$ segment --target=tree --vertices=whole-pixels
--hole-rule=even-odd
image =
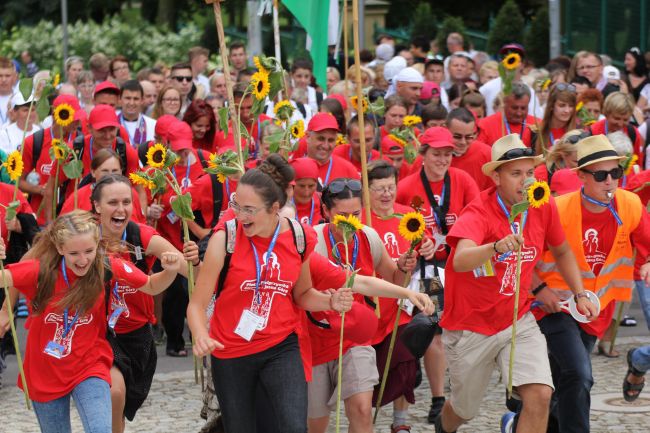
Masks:
[[[547,63],[549,59],[549,13],[547,5],[537,9],[537,13],[532,17],[531,24],[528,29],[524,39],[528,57],[536,66],[541,67]]]
[[[524,19],[516,3],[512,0],[507,0],[498,13],[489,32],[487,44],[487,51],[491,54],[496,54],[502,45],[512,42],[522,43],[523,39]]]
[[[413,15],[413,24],[411,30],[411,37],[419,36],[423,36],[429,39],[433,38],[435,34],[435,26],[436,18],[432,11],[430,4],[422,2],[417,6]]]
[[[440,28],[437,33],[436,40],[439,50],[444,56],[448,56],[450,54],[447,48],[446,40],[448,35],[455,32],[459,33],[463,36],[464,44],[464,48],[467,49],[468,45],[468,37],[466,33],[466,29],[464,23],[463,18],[459,17],[449,16],[444,19]]]

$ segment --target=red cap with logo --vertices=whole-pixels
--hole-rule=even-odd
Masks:
[[[193,135],[191,128],[185,121],[179,121],[174,123],[170,126],[169,133],[169,138],[171,150],[174,152],[178,152],[185,149],[192,149],[193,147],[192,141]]]
[[[299,180],[305,178],[318,179],[319,175],[319,171],[318,166],[315,160],[309,158],[303,157],[305,158],[299,158],[292,160],[290,164],[294,168],[295,174],[295,180]]]
[[[159,117],[156,122],[155,127],[155,135],[159,137],[164,140],[169,140],[169,135],[170,129],[175,123],[180,121],[176,117],[172,115],[167,114]]]
[[[386,156],[396,156],[404,154],[404,149],[402,145],[397,141],[393,137],[393,136],[389,134],[384,137],[381,141],[381,146],[382,154]]]
[[[431,127],[426,130],[423,134],[419,136],[420,143],[424,146],[428,146],[432,148],[441,148],[454,147],[453,141],[453,137],[451,133],[447,128],[441,127]]]
[[[311,119],[308,125],[308,130],[315,132],[332,129],[339,132],[339,127],[335,117],[330,113],[326,113],[322,112],[314,115]]]
[[[101,92],[105,92],[112,93],[119,95],[120,91],[120,90],[117,86],[117,85],[110,81],[104,81],[96,85],[93,95],[94,96]]]
[[[89,116],[89,124],[93,129],[98,130],[107,127],[119,127],[120,125],[116,114],[114,108],[108,105],[104,104],[99,104],[94,107]]]
[[[75,96],[67,94],[58,95],[54,100],[52,104],[54,108],[55,108],[63,104],[66,104],[73,108],[75,113],[74,120],[83,120],[87,117],[85,111],[81,109],[78,99]]]

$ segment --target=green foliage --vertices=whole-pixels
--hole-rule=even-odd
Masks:
[[[468,37],[466,33],[466,28],[462,17],[449,16],[444,19],[436,36],[436,40],[440,51],[444,56],[448,56],[450,54],[447,48],[446,40],[448,35],[455,32],[460,33],[463,37],[465,47],[463,48],[468,49]]]
[[[131,69],[136,71],[144,66],[151,66],[160,61],[170,64],[186,59],[188,49],[198,43],[202,31],[193,24],[188,25],[177,32],[171,32],[166,28],[155,27],[143,20],[126,24],[121,18],[114,16],[99,24],[92,21],[86,22],[78,21],[68,26],[69,44],[69,54],[88,59],[94,52],[102,52],[108,56],[121,54],[132,60]],[[62,27],[46,21],[41,21],[33,27],[21,26],[0,34],[0,55],[14,57],[24,50],[29,50],[41,69],[51,69],[62,64]]]
[[[499,51],[500,47],[507,43],[514,42],[522,43],[523,39],[524,19],[517,5],[514,0],[507,0],[498,12],[488,36],[487,47],[487,52],[491,54],[495,54]]]
[[[541,67],[547,63],[550,57],[549,38],[549,12],[547,6],[541,6],[532,18],[531,23],[525,35],[524,42],[527,52],[527,56],[536,66]]]
[[[436,18],[429,3],[420,2],[417,6],[412,16],[413,23],[411,29],[411,37],[419,36],[423,36],[427,38],[433,38],[435,31],[435,26]]]

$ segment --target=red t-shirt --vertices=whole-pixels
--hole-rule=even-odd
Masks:
[[[88,184],[78,189],[77,194],[77,208],[81,210],[92,211],[91,195],[93,190],[94,184]],[[133,202],[133,210],[131,219],[136,222],[141,223],[146,223],[146,219],[143,213],[139,199],[139,194],[132,186]],[[74,210],[74,195],[67,197],[61,209],[60,215],[68,213]]]
[[[319,194],[315,193],[309,202],[305,203],[300,203],[294,202],[296,209],[296,214],[297,218],[303,225],[314,226],[318,224],[323,218],[321,214],[321,206]]]
[[[469,147],[465,154],[460,156],[453,156],[451,166],[452,167],[460,169],[468,173],[475,181],[481,191],[494,186],[494,183],[491,178],[485,175],[482,171],[482,166],[491,160],[491,147],[479,141],[474,141]]]
[[[395,203],[393,209],[396,215],[390,218],[385,219],[380,217],[373,212],[371,214],[372,226],[377,232],[382,240],[387,251],[391,258],[396,261],[401,255],[407,253],[410,247],[410,242],[399,235],[398,226],[403,215],[414,210],[412,208]],[[399,308],[398,304],[399,300],[392,298],[379,297],[380,314],[377,332],[372,341],[373,345],[380,343],[384,338],[392,332],[396,316]],[[400,316],[400,325],[408,323],[411,318],[405,311]]]
[[[499,112],[479,120],[478,126],[480,131],[477,140],[485,143],[490,146],[500,138],[511,133],[519,134],[522,140],[526,146],[531,147],[531,133],[530,129],[522,124],[504,124],[501,113]],[[536,125],[536,118],[528,114],[525,124],[528,125]],[[522,127],[524,127],[523,135],[522,132]]]
[[[335,155],[332,155],[327,163],[321,165],[320,162],[316,161],[319,169],[319,178],[318,180],[320,185],[325,186],[335,179],[340,178],[345,178],[360,179],[359,173],[353,164],[342,158]]]
[[[23,158],[24,165],[23,174],[24,179],[31,171],[35,171],[40,176],[39,185],[44,186],[47,182],[50,176],[54,171],[54,165],[49,153],[52,141],[52,131],[50,127],[43,131],[43,140],[40,155],[37,162],[33,160],[34,156],[33,152],[34,140],[34,133],[26,138],[24,143]],[[29,202],[33,209],[40,209],[43,196],[39,194],[30,195]],[[71,147],[74,140],[78,132],[74,131],[71,135],[64,137],[67,144]],[[38,225],[44,225],[46,221],[44,212],[42,210],[37,216]]]
[[[451,230],[462,210],[473,200],[480,194],[476,183],[469,174],[462,170],[456,168],[450,167],[448,171],[450,178],[450,186],[451,192],[449,209],[446,216],[447,229]],[[429,234],[431,235],[439,230],[433,213],[431,204],[428,198],[420,176],[420,172],[416,172],[399,182],[397,191],[396,202],[404,205],[408,207],[415,196],[420,197],[424,203],[422,211]],[[444,179],[436,182],[429,182],[435,199],[440,203],[444,181]],[[447,256],[445,248],[442,244],[436,254],[436,258],[443,261]],[[445,190],[445,195],[450,193]]]
[[[486,274],[476,271],[458,272],[453,269],[453,261],[459,239],[470,239],[478,245],[490,244],[512,233],[511,228],[504,213],[497,202],[495,187],[480,193],[479,197],[466,207],[447,237],[447,241],[452,247],[445,273],[445,309],[440,323],[443,328],[450,330],[467,330],[487,335],[493,335],[511,326],[514,303],[516,257],[514,253],[501,262],[497,262],[497,253],[490,258],[494,275],[476,276]],[[550,203],[537,209],[531,208],[528,212],[524,233],[525,244],[522,250],[521,289],[519,300],[519,318],[530,310],[530,301],[528,297],[535,265],[541,257],[546,245],[559,246],[565,239],[555,202],[552,197]],[[521,220],[518,216],[516,224]]]
[[[107,327],[106,308],[103,288],[95,304],[91,310],[80,315],[65,338],[63,338],[64,320],[63,312],[55,306],[68,289],[59,267],[53,295],[42,313],[32,316],[25,352],[24,368],[31,399],[38,402],[48,402],[70,393],[74,387],[89,377],[97,377],[111,383],[110,370],[113,360],[113,352],[106,338]],[[37,292],[36,288],[40,264],[38,260],[29,260],[6,266],[12,276],[16,288],[31,302]],[[115,281],[134,287],[143,287],[149,278],[135,267],[116,258],[109,258],[113,275],[112,285]],[[59,359],[44,353],[44,350],[50,341],[64,346],[63,356]],[[68,269],[67,274],[71,286],[77,279],[76,275]],[[68,323],[72,321],[74,314],[71,310],[68,317]],[[22,390],[22,383],[18,379],[18,385]]]
[[[225,349],[213,351],[213,355],[220,359],[234,358],[258,353],[276,345],[302,326],[301,312],[294,302],[292,292],[300,274],[303,261],[308,259],[314,249],[315,241],[313,231],[305,230],[306,248],[303,257],[298,253],[291,228],[280,233],[269,262],[270,270],[266,272],[265,256],[272,238],[248,237],[244,234],[242,227],[238,224],[235,250],[232,255],[223,288],[215,304],[215,311],[210,324],[210,335],[224,345]],[[250,309],[264,319],[249,342],[234,332],[244,311]],[[261,275],[260,291],[261,305],[254,303],[256,280],[255,260],[251,244],[254,244],[259,256]]]
[[[254,158],[254,153],[261,140],[261,133],[263,128],[262,123],[267,120],[272,121],[272,118],[262,113],[258,118],[257,122],[254,122],[251,126],[247,126],[246,129],[251,139],[249,144],[249,158]],[[217,131],[215,135],[215,149],[219,150],[228,148],[232,149],[236,149],[234,141],[234,132],[232,122],[229,122],[228,131],[228,136],[224,137],[223,131]],[[242,147],[247,144],[242,133]]]
[[[212,181],[211,176],[207,175],[202,175],[192,183],[192,184],[187,190],[192,197],[192,209],[195,211],[201,211],[202,217],[207,229],[214,217],[214,207]],[[222,218],[223,214],[228,208],[229,201],[236,190],[237,182],[227,178],[221,185],[222,191],[222,198],[220,212],[217,219]]]
[[[356,160],[352,155],[351,144],[338,145],[334,150],[332,154],[342,158],[352,163],[352,165],[356,168],[359,178],[362,170],[361,160]],[[370,153],[368,162],[380,159],[380,153],[374,149],[370,149],[366,151]]]
[[[154,305],[153,296],[140,291],[135,287],[124,284],[118,284],[117,289],[119,299],[115,297],[114,290],[115,284],[111,284],[111,313],[113,310],[112,305],[118,305],[126,309],[120,316],[115,327],[116,334],[123,334],[134,331],[149,323],[155,323]],[[159,235],[153,228],[145,224],[137,224],[140,230],[141,248],[141,253],[144,255],[153,236]],[[149,271],[156,260],[156,256],[146,256],[146,261]],[[120,255],[123,260],[131,262],[131,255],[127,253]]]
[[[0,203],[7,205],[14,200],[14,186],[9,184],[0,183]],[[18,192],[15,199],[20,202],[16,211],[19,214],[33,214],[33,211],[31,207],[27,202],[23,194]],[[0,234],[6,246],[8,243],[8,233],[5,219],[6,215],[6,208],[0,205]]]
[[[630,134],[627,127],[621,131],[626,133],[632,141],[634,154],[638,156],[638,165],[643,168],[645,164],[644,151],[644,144],[643,139],[637,128],[632,125],[629,125],[634,132],[634,134]],[[609,129],[609,125],[606,118],[601,120],[593,124],[587,129],[594,135],[607,135],[607,134],[615,131]]]

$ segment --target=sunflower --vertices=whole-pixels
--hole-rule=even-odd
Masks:
[[[506,70],[513,70],[519,67],[521,63],[521,58],[519,54],[515,53],[510,53],[502,60],[502,64]]]
[[[288,120],[292,116],[294,109],[290,102],[287,100],[283,100],[279,102],[274,106],[274,114],[277,119],[284,120]]]
[[[270,89],[269,76],[267,72],[259,71],[254,73],[251,79],[250,83],[252,87],[252,92],[257,100],[262,100],[266,98],[269,93]]]
[[[217,180],[221,183],[223,184],[225,182],[226,178],[222,173],[217,173]]]
[[[65,159],[67,153],[60,139],[53,139],[52,142],[52,147],[55,159],[59,161],[61,161]]]
[[[551,80],[547,78],[542,84],[541,89],[545,91],[548,90],[551,84]]]
[[[305,133],[304,130],[304,123],[302,120],[298,120],[292,124],[290,130],[291,134],[294,138],[299,139],[303,137]]]
[[[408,115],[403,118],[403,125],[407,127],[414,127],[417,125],[422,123],[422,120],[420,116],[414,115]]]
[[[346,137],[342,134],[337,134],[336,142],[336,146],[339,146],[347,144],[347,142]]]
[[[356,95],[350,98],[350,102],[355,111],[359,112],[358,107],[358,99]],[[365,113],[368,109],[368,102],[365,97],[362,100],[363,112]]]
[[[153,168],[160,169],[164,167],[167,152],[166,147],[159,143],[157,143],[148,149],[146,156],[147,158],[147,165]]]
[[[397,143],[401,146],[404,147],[406,144],[406,142],[402,139],[393,134],[390,134],[388,135],[389,139],[390,139]]]
[[[10,178],[13,181],[17,181],[21,177],[23,170],[24,164],[21,155],[19,151],[12,151],[8,156],[6,162],[2,166],[6,168]]]
[[[346,239],[351,235],[359,230],[361,230],[363,226],[359,219],[355,215],[350,215],[346,217],[342,215],[336,215],[334,218],[333,223],[338,229],[342,231]]]
[[[421,213],[417,212],[409,212],[403,216],[399,223],[398,230],[399,234],[406,240],[413,244],[418,242],[421,240],[425,230],[425,222]]]
[[[129,178],[133,184],[134,185],[141,185],[150,190],[153,190],[155,187],[155,183],[149,179],[137,173],[130,173]]]
[[[58,87],[58,86],[60,82],[60,74],[56,73],[53,79],[52,85],[54,88]]]
[[[253,59],[254,64],[258,71],[268,74],[269,72],[262,64],[260,60],[259,56],[254,56]]]
[[[638,157],[636,154],[632,154],[634,155],[629,156],[625,162],[624,169],[624,173],[625,175],[629,175],[631,173],[634,166],[637,162],[638,161]]]
[[[64,103],[59,105],[54,109],[53,114],[53,118],[56,124],[61,127],[65,127],[71,124],[74,120],[75,111],[73,107],[68,104]]]
[[[581,101],[580,103],[579,101],[575,108],[576,112],[579,112],[584,107],[584,103]]]
[[[208,166],[208,168],[215,168],[218,166],[219,162],[219,155],[216,153],[211,153],[209,157],[207,162]]]
[[[530,205],[534,208],[538,208],[545,204],[549,202],[550,196],[550,189],[547,183],[543,181],[535,181],[527,190],[528,201]]]

